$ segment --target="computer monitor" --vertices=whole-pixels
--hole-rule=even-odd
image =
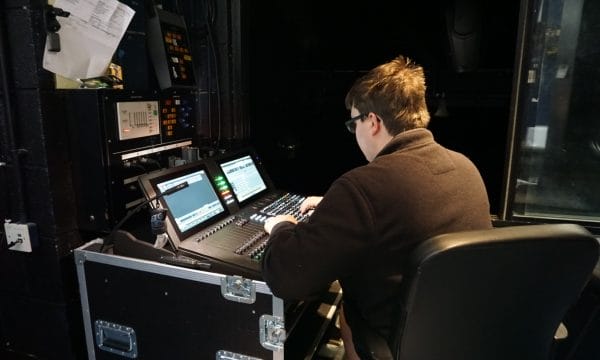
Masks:
[[[218,196],[215,188],[209,176],[206,165],[202,162],[196,162],[141,176],[139,181],[147,198],[157,196],[169,189],[184,182],[189,183],[187,187],[172,194],[163,196],[160,200],[161,207],[167,209],[168,218],[167,229],[170,237],[173,241],[175,246],[180,242],[195,234],[207,226],[225,217],[228,212],[222,201]]]
[[[240,205],[244,205],[261,196],[269,191],[269,182],[260,169],[251,153],[242,152],[235,155],[217,160],[217,163],[226,179],[231,186],[232,191]]]

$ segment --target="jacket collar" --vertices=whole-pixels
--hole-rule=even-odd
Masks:
[[[429,143],[434,142],[433,134],[428,129],[424,128],[419,128],[402,132],[393,137],[383,148],[376,156],[376,158],[400,150],[422,145]]]

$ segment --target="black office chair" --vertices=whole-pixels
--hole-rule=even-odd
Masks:
[[[484,360],[551,359],[551,351],[556,331],[569,307],[575,303],[599,259],[599,243],[584,227],[572,224],[543,224],[503,227],[489,230],[461,232],[437,236],[419,245],[411,256],[410,272],[406,274],[402,308],[397,334],[392,341],[391,351],[396,360]]]

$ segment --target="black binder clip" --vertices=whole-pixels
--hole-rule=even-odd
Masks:
[[[61,26],[56,17],[58,16],[65,17],[70,16],[70,12],[65,11],[59,8],[54,7],[51,5],[47,5],[45,15],[47,36],[48,50],[52,52],[60,52],[61,48],[59,34],[57,33]]]

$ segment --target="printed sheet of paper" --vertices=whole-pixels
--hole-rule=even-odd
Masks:
[[[57,17],[61,27],[58,33],[60,37],[61,51],[57,52],[49,52],[47,41],[43,61],[43,68],[69,79],[76,80],[100,76],[104,74],[129,24],[135,13],[130,7],[115,0],[55,0],[54,6],[70,13],[69,17]]]

